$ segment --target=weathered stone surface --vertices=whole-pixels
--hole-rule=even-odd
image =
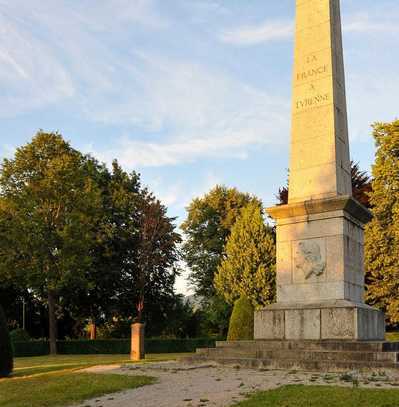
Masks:
[[[344,69],[340,21],[339,0],[297,0],[296,5],[295,54],[294,63],[293,86],[291,152],[289,187],[289,202],[292,203],[351,194],[350,167],[346,107]]]
[[[364,305],[364,224],[371,219],[371,213],[352,197],[342,40],[339,0],[296,0],[295,51],[293,81],[291,150],[288,204],[267,209],[268,213],[276,220],[277,232],[277,303],[259,312],[255,319],[255,337],[259,339],[283,339],[325,340],[329,339],[350,340],[382,340],[385,332],[382,313]]]
[[[357,335],[356,312],[356,308],[329,308],[321,310],[321,325],[322,327],[320,339],[356,339]],[[377,338],[369,338],[372,339],[379,339]]]
[[[271,216],[282,224],[282,220],[286,218],[291,218],[303,216],[316,215],[338,211],[342,211],[356,219],[361,223],[366,223],[371,220],[372,216],[370,211],[350,196],[338,196],[336,197],[307,201],[291,203],[287,205],[281,205],[268,208],[267,211]]]
[[[284,311],[285,317],[285,332],[284,339],[291,340],[312,339],[316,340],[320,338],[320,309],[296,309],[294,310],[288,310]]]
[[[185,358],[185,362],[215,361],[221,364],[256,368],[263,367],[279,369],[288,369],[324,371],[372,370],[381,369],[398,369],[399,342],[365,341],[340,340],[336,341],[328,340],[256,340],[252,341],[216,342],[216,348],[200,349],[194,357]]]
[[[131,360],[136,361],[142,360],[145,356],[144,337],[145,329],[145,325],[141,323],[135,323],[131,325]]]
[[[276,304],[255,313],[255,340],[262,340],[269,339],[300,340],[372,340],[376,341],[384,339],[384,313],[363,304],[357,304],[346,301],[309,304]],[[276,314],[280,318],[275,318]]]
[[[254,338],[273,339],[284,339],[285,333],[285,324],[284,311],[280,310],[268,312],[256,312],[254,319]]]
[[[355,220],[343,210],[335,211],[319,214],[311,214],[305,217],[297,216],[290,218],[285,218],[277,223],[277,302],[304,302],[308,303],[332,300],[347,300],[359,303],[363,303],[364,282],[363,227],[361,223]]]

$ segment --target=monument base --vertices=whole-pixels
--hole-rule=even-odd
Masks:
[[[335,340],[256,340],[252,341],[243,341],[217,342],[215,348],[207,348],[197,349],[196,355],[182,359],[187,363],[194,363],[215,362],[222,365],[238,366],[249,368],[261,368],[274,369],[337,372],[356,370],[374,371],[399,368],[399,342]]]
[[[254,339],[283,340],[347,340],[374,341],[385,340],[385,322],[384,313],[365,304],[357,304],[349,301],[341,300],[337,301],[315,304],[291,304],[277,303],[255,313]]]

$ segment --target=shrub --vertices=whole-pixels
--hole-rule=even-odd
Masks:
[[[29,341],[31,338],[28,332],[25,330],[21,328],[18,328],[11,331],[10,334],[11,341],[14,342]]]
[[[13,357],[10,337],[8,329],[5,315],[3,309],[0,304],[0,377],[5,377],[9,376],[13,369]]]
[[[15,357],[21,357],[40,356],[49,354],[49,345],[48,341],[44,340],[32,340],[30,341],[16,342],[12,342],[13,350]]]
[[[130,339],[110,339],[108,340],[63,340],[57,341],[57,350],[59,354],[130,354]],[[154,338],[145,338],[145,349],[146,353],[173,353],[194,352],[197,348],[206,347],[215,347],[215,342],[219,338],[172,339]],[[49,354],[49,345],[47,341],[38,341],[35,340],[26,342],[13,342],[14,356],[36,356]]]
[[[60,354],[130,354],[130,339],[110,339],[104,340],[100,339],[98,340],[63,340],[57,341],[57,352]]]
[[[245,297],[241,297],[240,299],[236,300],[230,320],[229,329],[227,339],[228,341],[247,340],[253,340],[254,336],[254,309],[250,301]]]

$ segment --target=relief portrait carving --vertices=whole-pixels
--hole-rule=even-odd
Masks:
[[[298,243],[296,255],[296,268],[302,271],[307,281],[312,275],[319,276],[323,274],[326,268],[326,263],[322,258],[320,245],[314,241],[304,241]]]

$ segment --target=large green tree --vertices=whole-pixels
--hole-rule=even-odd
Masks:
[[[254,307],[263,306],[272,302],[275,296],[275,246],[274,235],[270,227],[265,224],[261,207],[257,202],[251,202],[242,210],[239,218],[232,228],[231,234],[226,243],[226,254],[216,273],[214,281],[217,292],[224,297],[227,302],[232,304],[240,297],[247,297]]]
[[[63,289],[88,285],[87,274],[92,261],[91,254],[96,234],[94,228],[101,210],[101,201],[100,192],[95,182],[87,174],[85,158],[65,141],[60,134],[39,132],[30,143],[17,149],[14,158],[4,160],[0,168],[0,278],[10,279],[22,286],[29,287],[41,297],[48,299],[50,352],[56,353],[57,324],[56,319],[57,304],[60,293]]]
[[[86,157],[86,167],[88,176],[92,178],[101,192],[101,213],[97,220],[95,227],[96,238],[91,251],[91,263],[87,272],[88,286],[83,286],[78,290],[67,287],[62,293],[63,306],[78,320],[84,325],[88,322],[95,326],[111,319],[120,311],[121,305],[118,299],[125,288],[126,274],[132,275],[131,268],[137,264],[137,248],[139,237],[139,209],[142,191],[139,175],[134,172],[130,174],[126,173],[120,166],[117,161],[113,161],[111,170],[99,163],[93,157]],[[134,310],[130,309],[130,316]]]
[[[139,174],[125,172],[115,160],[111,172],[90,158],[91,173],[99,186],[102,198],[102,214],[96,226],[97,238],[92,254],[92,262],[88,274],[90,284],[81,290],[64,293],[65,306],[75,318],[85,321],[89,318],[92,323],[99,324],[115,319],[118,327],[128,327],[133,318],[146,319],[149,334],[160,334],[166,327],[168,318],[171,318],[179,299],[175,295],[173,290],[177,274],[178,246],[181,237],[176,233],[175,220],[167,216],[167,209],[147,189],[142,187]]]
[[[184,222],[181,227],[187,237],[183,246],[183,257],[190,270],[190,274],[189,278],[196,290],[196,294],[208,299],[215,295],[213,283],[215,273],[225,252],[225,243],[240,213],[241,209],[251,202],[259,203],[258,199],[248,194],[240,192],[235,188],[229,188],[218,185],[202,197],[194,199],[187,208],[188,213],[187,218]]]
[[[373,219],[366,227],[365,256],[367,290],[366,295],[368,303],[377,306],[385,311],[387,316],[392,324],[399,324],[399,119],[391,123],[375,123],[373,133],[377,147],[376,158],[372,171],[373,179],[370,199],[372,207]]]

